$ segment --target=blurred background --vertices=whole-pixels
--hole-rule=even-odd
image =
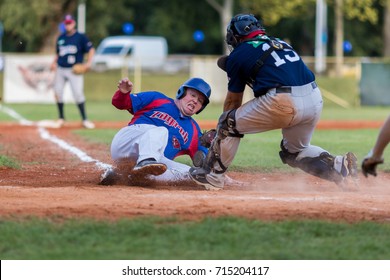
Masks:
[[[225,92],[217,86],[226,83],[224,74],[214,66],[217,57],[228,52],[224,39],[226,28],[232,16],[238,13],[252,13],[261,20],[268,34],[286,40],[298,51],[308,65],[318,76],[331,77],[344,77],[356,79],[359,85],[360,102],[370,105],[390,105],[390,100],[382,99],[383,92],[387,91],[390,72],[388,65],[390,54],[390,0],[231,0],[78,0],[0,0],[0,72],[5,70],[5,58],[9,55],[25,55],[29,54],[54,55],[56,37],[63,31],[62,20],[65,14],[72,14],[77,20],[78,31],[87,34],[97,49],[106,37],[119,36],[150,36],[163,38],[166,43],[166,55],[163,65],[157,69],[139,68],[137,73],[136,65],[121,67],[121,76],[132,74],[134,79],[142,77],[152,70],[165,74],[206,75],[211,80],[215,81],[216,92]],[[370,96],[378,87],[382,89],[373,100],[368,100],[363,95]],[[99,72],[109,70],[102,67],[93,67],[94,71]],[[367,76],[373,85],[363,79]],[[131,57],[131,51],[124,54]]]

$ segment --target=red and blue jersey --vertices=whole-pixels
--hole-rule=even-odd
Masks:
[[[83,61],[84,54],[89,52],[93,45],[89,39],[83,33],[76,32],[70,36],[65,33],[62,34],[58,37],[56,47],[56,52],[58,56],[58,60],[57,62],[60,67],[70,68],[77,63],[82,63]]]
[[[314,81],[315,77],[311,70],[305,64],[297,53],[285,42],[272,37],[286,48],[272,51],[264,60],[264,64],[259,70],[256,76],[253,85],[253,89],[254,93],[264,93],[270,89],[285,86],[301,86]],[[229,56],[226,63],[226,68],[229,80],[228,87],[229,91],[234,92],[243,92],[248,78],[252,76],[252,71],[257,61],[271,46],[269,37],[265,35],[261,35],[252,39],[239,44],[232,52]]]
[[[175,103],[173,99],[168,97],[160,92],[154,91],[150,91],[133,94],[123,94],[119,90],[113,95],[112,103],[116,108],[129,111],[133,116],[128,125],[139,124],[147,124],[166,127],[169,133],[169,139],[163,155],[169,159],[173,159],[178,156],[186,154],[193,158],[196,151],[201,150],[207,154],[208,149],[200,145],[199,138],[201,134],[200,128],[196,121],[191,117],[182,115]]]

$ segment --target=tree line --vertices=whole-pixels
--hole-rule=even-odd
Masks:
[[[225,46],[223,30],[226,30],[226,26],[222,26],[225,21],[221,21],[223,7],[230,7],[232,15],[244,12],[253,13],[262,20],[268,34],[288,40],[302,55],[313,56],[315,51],[315,34],[316,0],[199,0],[39,0],[0,0],[0,21],[3,27],[2,52],[54,52],[55,40],[61,30],[60,25],[64,15],[70,13],[77,17],[77,8],[81,1],[86,4],[86,33],[96,47],[105,36],[124,35],[123,25],[130,22],[134,28],[132,35],[151,35],[162,36],[167,39],[170,54],[222,54]],[[329,56],[335,55],[335,40],[337,29],[335,8],[337,4],[342,4],[343,38],[352,48],[344,51],[346,56],[390,56],[390,39],[387,31],[390,27],[390,0],[327,0],[328,27],[327,32],[328,48],[327,52]]]

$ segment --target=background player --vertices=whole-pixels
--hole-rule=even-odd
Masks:
[[[174,161],[177,156],[188,155],[194,160],[200,154],[207,154],[207,148],[200,144],[201,131],[197,123],[191,116],[200,113],[208,104],[211,93],[211,89],[208,83],[199,78],[192,78],[183,83],[178,90],[175,99],[170,98],[160,92],[154,91],[141,92],[136,94],[132,94],[133,84],[128,78],[124,78],[118,82],[118,88],[112,99],[112,103],[117,109],[129,111],[133,116],[127,127],[123,128],[115,135],[111,144],[111,156],[119,168],[114,172],[109,173],[102,181],[102,185],[110,185],[121,179],[122,170],[124,165],[129,167],[132,163],[136,163],[130,174],[134,178],[149,178],[163,182],[176,182],[184,180],[191,182],[188,173],[190,166]]]
[[[322,110],[323,102],[320,91],[315,81],[315,77],[292,47],[282,40],[267,36],[265,30],[259,21],[252,14],[240,14],[233,17],[227,29],[226,41],[232,50],[229,56],[224,56],[218,60],[218,66],[227,72],[228,80],[228,91],[224,103],[223,113],[219,120],[217,135],[213,142],[208,155],[206,164],[201,168],[195,168],[189,171],[193,180],[209,189],[221,189],[224,185],[224,174],[236,154],[241,138],[246,134],[258,133],[281,128],[283,138],[280,144],[281,150],[279,154],[283,163],[299,168],[313,175],[340,184],[348,175],[357,176],[356,157],[350,152],[343,156],[333,156],[323,149],[310,144],[311,139]],[[242,105],[243,92],[247,83],[253,90],[255,98]]]
[[[83,63],[84,56],[87,52],[87,60],[84,66],[85,71],[90,69],[95,50],[90,40],[83,34],[76,31],[76,23],[71,15],[67,15],[63,21],[66,31],[57,38],[56,49],[56,55],[51,67],[52,71],[56,70],[56,73],[54,81],[54,90],[56,95],[56,99],[59,117],[58,126],[63,126],[65,120],[63,96],[65,84],[68,80],[70,84],[74,99],[78,107],[82,120],[82,125],[86,128],[91,129],[95,127],[93,123],[87,119],[87,116],[85,106],[84,83],[84,78],[82,73],[75,73],[71,70],[74,65]]]
[[[365,177],[368,177],[369,174],[375,176],[377,175],[376,168],[378,164],[382,164],[384,162],[383,155],[384,151],[386,147],[390,141],[390,115],[383,125],[379,133],[375,144],[373,148],[365,158],[362,162],[362,171]]]

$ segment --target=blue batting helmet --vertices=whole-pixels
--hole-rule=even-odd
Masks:
[[[209,84],[202,79],[200,78],[191,78],[182,84],[177,93],[176,98],[178,99],[182,99],[180,98],[184,97],[186,87],[187,88],[191,88],[196,90],[203,94],[204,97],[206,98],[204,103],[202,107],[196,114],[200,113],[208,104],[209,103],[209,99],[211,95],[211,88]]]

